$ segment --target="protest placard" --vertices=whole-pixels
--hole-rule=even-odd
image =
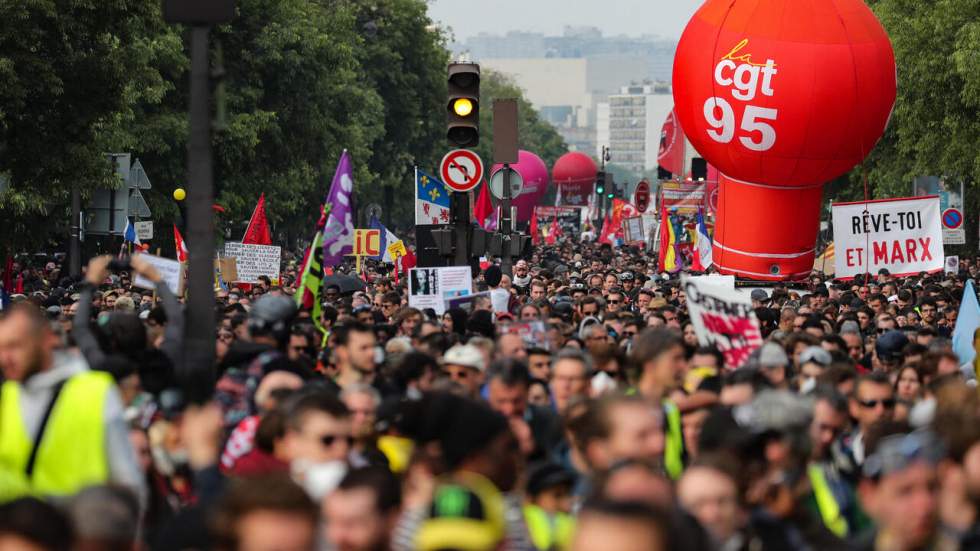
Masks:
[[[174,260],[147,254],[142,254],[142,258],[146,260],[155,267],[170,290],[176,295],[181,295],[183,290],[183,270],[180,262]],[[139,287],[154,290],[156,287],[151,281],[137,274],[132,284]]]
[[[882,269],[887,269],[892,275],[901,276],[943,270],[944,257],[939,197],[935,196],[832,204],[836,277],[846,279],[862,273],[876,274]]]
[[[472,291],[472,276],[471,269],[467,266],[461,267],[447,267],[411,268],[409,275],[409,306],[420,309],[431,308],[439,315],[444,314],[447,300],[470,295]]]
[[[667,181],[661,183],[659,191],[661,205],[666,207],[669,211],[684,215],[692,215],[697,213],[699,207],[703,207],[705,202],[705,192],[706,186],[705,182],[685,182]]]
[[[628,244],[646,241],[646,236],[644,230],[644,220],[642,216],[637,216],[626,218],[622,221],[622,227],[624,235],[624,241]]]
[[[381,233],[379,229],[355,229],[354,233],[353,250],[350,256],[367,256],[376,257],[381,254]]]
[[[273,280],[278,280],[280,276],[281,250],[280,246],[271,246],[252,244],[246,244],[228,241],[225,245],[225,256],[236,258],[236,267],[238,277],[236,281],[246,283],[257,283],[260,276],[266,276]]]
[[[752,352],[763,344],[763,340],[759,323],[751,304],[751,299],[748,293],[732,289],[725,284],[710,282],[706,279],[693,277],[682,277],[682,283],[685,293],[691,320],[701,346],[715,346],[724,354],[726,367],[733,369],[741,366]]]

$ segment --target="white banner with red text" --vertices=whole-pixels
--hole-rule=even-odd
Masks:
[[[901,276],[942,270],[944,266],[943,236],[940,215],[940,202],[938,196],[921,197],[832,204],[836,277],[843,279],[851,278],[859,274],[877,274],[884,268],[892,275]]]

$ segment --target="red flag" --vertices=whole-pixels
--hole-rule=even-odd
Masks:
[[[182,237],[175,223],[173,228],[175,243],[176,253],[178,261],[182,263],[187,262],[187,256],[188,254],[186,246]]]
[[[401,270],[407,275],[409,269],[414,268],[417,264],[417,260],[411,248],[406,248],[406,254],[398,258],[399,262],[401,266]]]
[[[540,235],[538,229],[538,221],[537,217],[536,206],[532,211],[529,232],[531,235],[533,245],[539,245],[541,240]]]
[[[484,230],[489,231],[493,230],[492,226],[495,226],[493,218],[494,210],[489,195],[487,183],[484,183],[477,198],[473,211],[477,224]]]
[[[602,227],[600,231],[598,242],[601,243],[612,244],[612,237],[615,233],[615,230],[612,231],[610,218],[608,212],[607,212],[603,221]]]
[[[272,245],[265,209],[264,192],[260,197],[250,219],[248,227],[241,243],[248,244]]]
[[[684,172],[686,141],[685,134],[673,109],[669,114],[662,127],[658,155],[658,164],[676,176],[681,176]]]
[[[546,238],[546,244],[551,245],[556,244],[558,235],[560,231],[560,227],[558,223],[558,218],[557,212],[551,223],[548,235]]]
[[[13,265],[14,261],[12,256],[8,256],[2,278],[3,287],[6,292],[10,293],[12,289],[13,281]]]

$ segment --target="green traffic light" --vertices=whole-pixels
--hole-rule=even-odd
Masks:
[[[600,195],[605,192],[603,186],[598,186],[596,190],[596,193]]]

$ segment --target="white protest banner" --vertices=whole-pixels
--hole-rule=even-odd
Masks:
[[[281,250],[280,246],[271,246],[252,244],[244,244],[236,242],[227,242],[225,246],[225,256],[236,258],[236,265],[238,278],[236,281],[246,283],[257,283],[259,276],[266,276],[273,280],[278,280],[280,276]]]
[[[176,295],[182,294],[183,272],[181,263],[176,260],[169,259],[147,254],[144,254],[140,256],[147,261],[157,269],[169,289]],[[137,274],[132,284],[139,287],[152,290],[157,288],[151,281]]]
[[[462,267],[447,267],[411,268],[409,275],[409,306],[420,309],[431,308],[440,316],[445,312],[445,305],[447,300],[470,295],[472,291],[472,274],[469,266]]]
[[[691,320],[701,345],[706,346],[714,345],[721,351],[725,358],[726,369],[734,369],[742,365],[751,353],[763,344],[763,340],[759,323],[751,304],[750,294],[729,288],[723,284],[713,283],[701,278],[681,277]]]
[[[844,279],[865,273],[876,274],[882,269],[886,269],[895,277],[942,270],[944,265],[944,257],[939,198],[935,196],[832,204],[836,277]]]

